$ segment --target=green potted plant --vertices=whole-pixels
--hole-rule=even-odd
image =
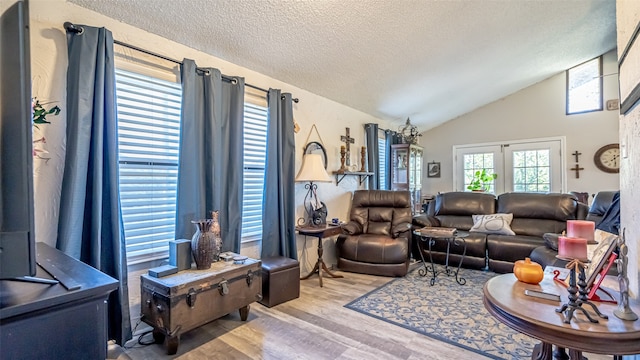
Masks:
[[[467,187],[467,189],[472,191],[481,192],[487,191],[491,183],[497,178],[497,174],[487,174],[486,169],[482,169],[475,172],[474,176],[471,182]]]

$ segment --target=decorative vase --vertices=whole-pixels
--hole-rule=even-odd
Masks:
[[[222,244],[221,234],[221,230],[219,222],[219,211],[211,211],[211,220],[212,222],[210,227],[210,231],[214,237],[214,248],[213,261],[218,261],[221,252]]]
[[[198,270],[205,270],[210,268],[214,258],[215,250],[215,238],[210,229],[212,223],[212,219],[204,219],[202,220],[194,220],[190,221],[196,226],[196,232],[193,236],[191,242],[192,253]]]
[[[530,258],[525,258],[525,260],[519,260],[515,262],[514,269],[514,274],[519,281],[531,284],[537,284],[543,279],[544,275],[543,269],[540,264],[531,261]]]

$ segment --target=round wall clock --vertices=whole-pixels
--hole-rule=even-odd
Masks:
[[[594,156],[594,161],[596,166],[601,170],[608,173],[619,173],[620,163],[620,153],[619,144],[610,144],[603,146],[597,150]]]

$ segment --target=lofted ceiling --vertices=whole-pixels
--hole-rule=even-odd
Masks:
[[[573,0],[463,0],[444,1],[422,0],[80,0],[67,0],[72,3],[264,74],[380,118],[402,124],[407,117],[423,131],[497,100],[615,48],[616,44],[615,1]]]

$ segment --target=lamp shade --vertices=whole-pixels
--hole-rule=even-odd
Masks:
[[[298,182],[330,182],[333,180],[326,171],[324,167],[323,160],[320,154],[305,154],[303,158],[303,162],[301,168],[296,176],[295,181]]]

